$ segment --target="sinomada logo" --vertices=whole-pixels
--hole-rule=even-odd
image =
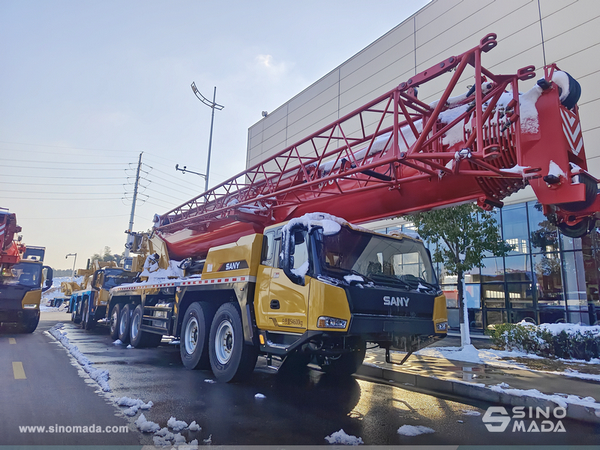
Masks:
[[[516,406],[510,409],[510,413],[505,407],[499,406],[494,406],[488,408],[482,419],[489,432],[505,432],[507,429],[512,432],[564,432],[566,431],[561,420],[566,417],[566,409],[562,407],[532,407]],[[508,427],[512,423],[512,427]]]

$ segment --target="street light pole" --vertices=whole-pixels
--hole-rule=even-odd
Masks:
[[[196,96],[202,103],[206,105],[212,109],[210,130],[208,152],[207,164],[207,168],[205,176],[205,192],[208,191],[209,183],[209,175],[211,154],[212,138],[213,131],[214,115],[215,109],[221,110],[225,107],[216,103],[216,86],[214,87],[213,98],[212,102],[201,94],[198,90],[194,81],[191,85],[192,90]]]
[[[73,256],[74,256],[73,268],[72,271],[71,281],[73,281],[75,272],[75,267],[76,263],[77,253],[70,253],[66,255],[65,259],[68,259],[68,257]]]

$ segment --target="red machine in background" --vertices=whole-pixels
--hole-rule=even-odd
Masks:
[[[581,89],[573,78],[553,65],[544,68],[544,77],[527,93],[519,93],[519,82],[535,77],[534,66],[525,67],[510,75],[498,75],[482,66],[481,55],[497,46],[496,35],[490,33],[474,48],[458,56],[453,56],[403,82],[397,87],[280,152],[156,219],[156,231],[166,241],[171,258],[203,257],[210,247],[236,241],[240,236],[262,231],[265,226],[317,211],[324,211],[356,223],[475,201],[483,208],[502,207],[502,199],[530,184],[543,208],[543,213],[567,235],[577,237],[586,233],[595,223],[600,206],[597,191],[597,179],[588,173],[577,107]],[[429,104],[418,99],[417,90],[425,92],[430,82],[447,73],[453,73],[438,101]],[[474,84],[466,94],[451,96],[468,67],[472,67]]]
[[[24,252],[24,245],[20,244],[15,238],[15,235],[21,231],[21,227],[17,225],[16,213],[10,213],[4,208],[0,208],[0,272],[19,262]]]

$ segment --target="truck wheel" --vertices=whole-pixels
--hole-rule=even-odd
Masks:
[[[78,301],[76,301],[75,305],[74,305],[72,310],[71,321],[76,324],[79,324],[81,321],[81,313],[80,309],[82,304]]]
[[[131,304],[127,304],[122,307],[119,318],[118,337],[121,342],[125,344],[129,343],[130,333],[130,326],[131,308]]]
[[[222,382],[239,381],[248,378],[254,369],[258,355],[258,350],[256,346],[248,345],[244,343],[243,329],[240,314],[233,303],[225,303],[218,309],[212,322],[209,340],[209,355],[211,368],[217,379]]]
[[[209,332],[209,328],[206,321],[204,308],[202,304],[197,302],[191,304],[185,314],[182,327],[180,346],[180,353],[182,362],[185,367],[192,370],[199,369],[208,369],[210,365],[208,352]]]
[[[356,372],[363,362],[366,354],[366,346],[364,341],[361,342],[356,350],[349,353],[344,353],[335,359],[329,358],[328,364],[322,364],[321,367],[324,372],[337,376],[349,376]]]
[[[117,304],[113,307],[110,318],[110,337],[114,340],[118,339],[119,333],[119,323],[121,308],[121,304]]]
[[[82,328],[86,330],[90,330],[94,329],[95,325],[95,321],[91,318],[89,308],[89,300],[85,300],[82,307],[82,316],[81,320]]]
[[[22,331],[25,333],[33,333],[37,327],[40,319],[40,315],[38,310],[38,313],[32,318],[30,318],[24,321],[21,327]]]
[[[130,328],[130,342],[132,346],[136,348],[149,347],[155,347],[159,345],[163,335],[146,332],[141,330],[143,314],[143,306],[138,303],[131,317]]]

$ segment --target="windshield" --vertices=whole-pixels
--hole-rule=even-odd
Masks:
[[[415,289],[422,287],[437,287],[437,282],[428,252],[421,242],[408,238],[399,239],[386,236],[352,230],[346,227],[342,227],[341,231],[332,235],[324,235],[320,230],[315,234],[321,269],[324,275],[358,281],[362,278],[366,281],[371,281],[377,284],[403,284],[406,288]]]
[[[129,283],[133,282],[136,277],[135,273],[124,271],[121,269],[105,269],[103,283],[102,287],[107,290],[125,283]]]
[[[9,269],[3,272],[0,278],[1,284],[8,285],[19,285],[29,287],[40,287],[42,276],[42,265],[33,263],[22,262],[13,266]]]

